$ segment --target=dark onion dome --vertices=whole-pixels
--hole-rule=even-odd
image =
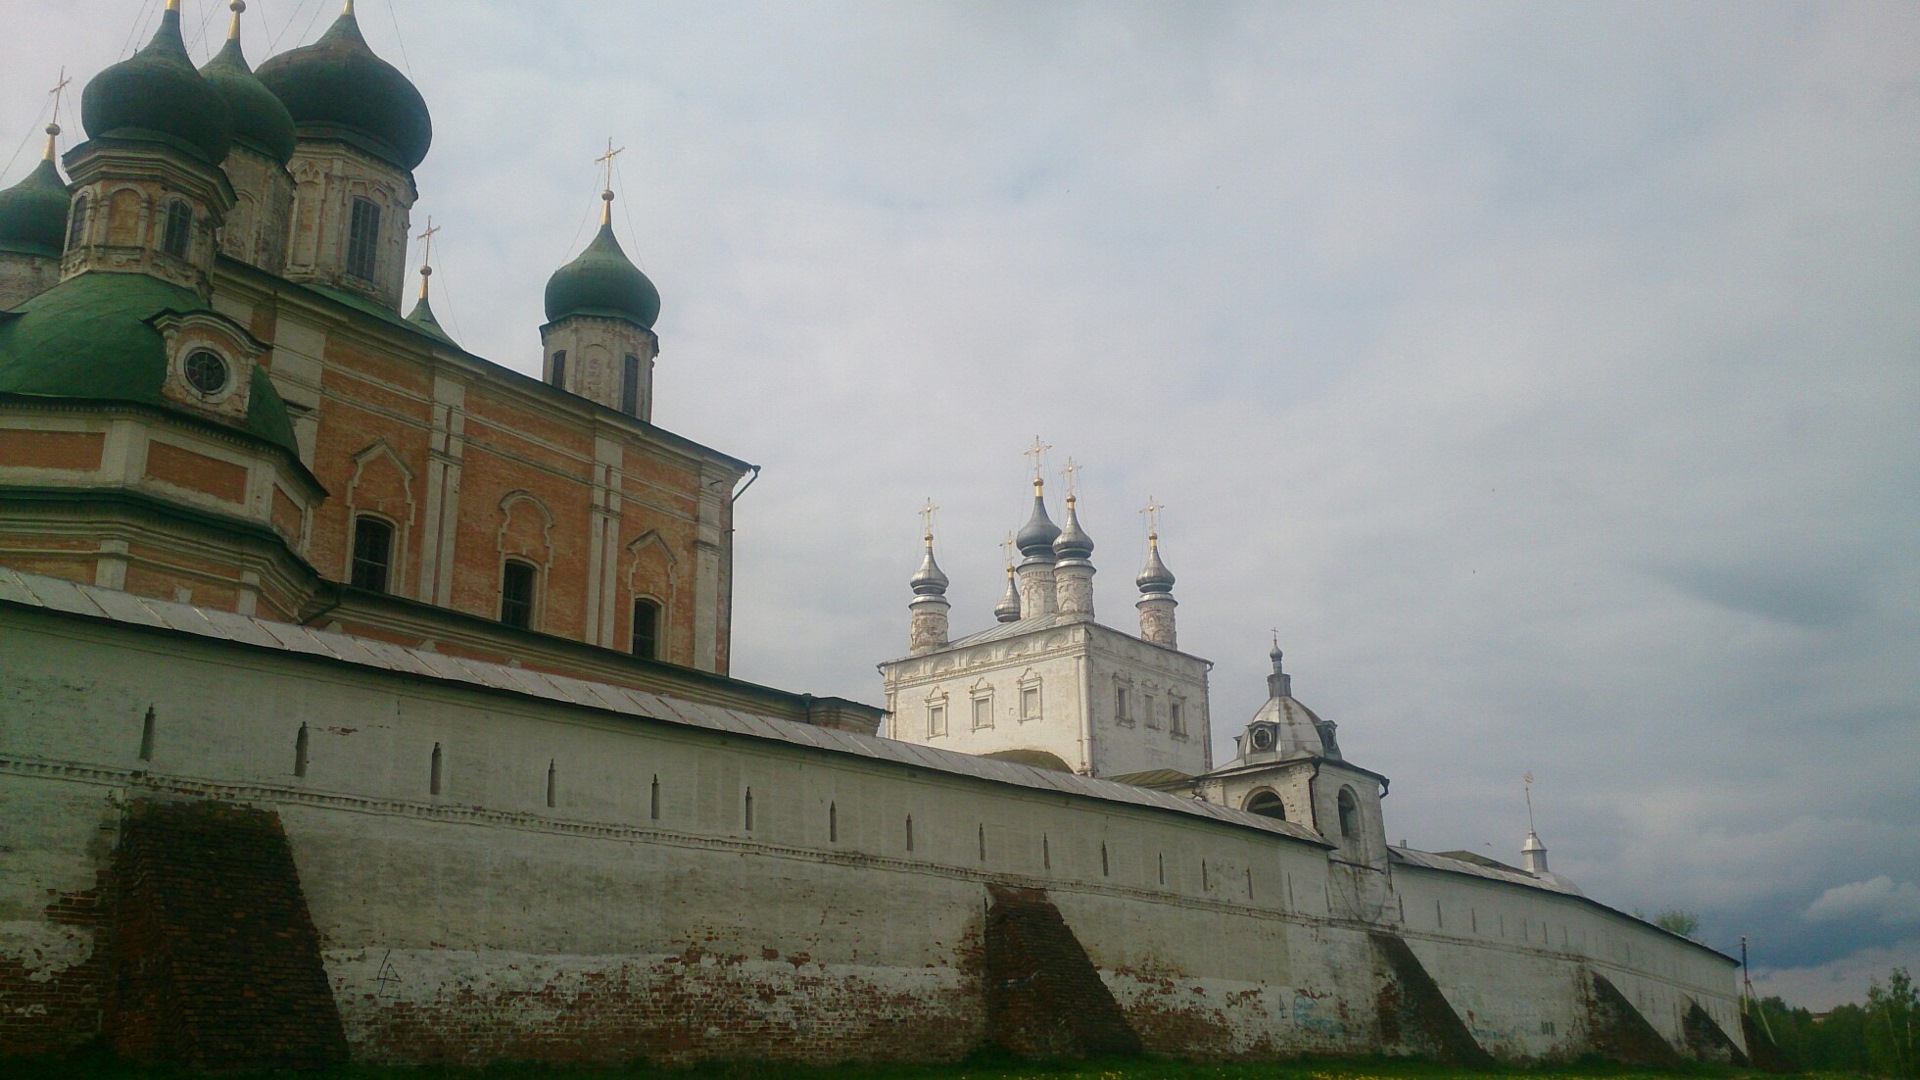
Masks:
[[[63,254],[71,195],[52,158],[44,159],[19,183],[0,192],[0,251],[58,258]]]
[[[1033,511],[1028,521],[1018,532],[1015,539],[1017,548],[1023,556],[1051,559],[1053,542],[1061,535],[1061,531],[1050,519],[1045,506],[1042,482],[1035,479]]]
[[[1169,594],[1176,580],[1162,560],[1157,545],[1157,535],[1150,534],[1149,540],[1150,546],[1146,563],[1136,581],[1136,585],[1143,594]]]
[[[194,292],[144,274],[92,273],[75,276],[0,316],[0,397],[126,402],[178,412],[161,392],[170,366],[165,339],[150,321],[160,313],[206,310]],[[253,367],[246,420],[232,425],[297,457],[298,450],[289,413],[263,368]],[[221,423],[194,415],[191,419],[203,423]]]
[[[1065,523],[1052,545],[1053,553],[1060,559],[1089,560],[1094,549],[1094,543],[1078,522],[1075,496],[1069,495],[1067,499],[1067,510]]]
[[[577,258],[551,275],[545,290],[545,310],[549,323],[574,315],[590,315],[623,319],[650,330],[659,316],[661,297],[652,282],[627,258],[614,235],[610,224],[604,221],[597,235]]]
[[[81,105],[83,125],[89,136],[157,140],[177,145],[216,166],[223,161],[232,142],[232,114],[223,95],[194,69],[181,38],[180,12],[171,6],[164,12],[160,27],[148,45],[133,56],[100,72],[84,88]]]
[[[293,118],[285,104],[254,74],[246,61],[237,33],[237,16],[234,33],[219,52],[200,69],[200,74],[211,83],[227,102],[232,116],[234,141],[252,147],[284,165],[291,159],[295,148],[295,127]]]
[[[1021,606],[1013,568],[1009,567],[1007,571],[1007,589],[993,610],[996,620],[1002,623],[1016,621],[1020,618]]]
[[[935,562],[931,535],[925,538],[926,545],[925,554],[921,565],[910,579],[910,585],[916,596],[943,596],[950,584],[949,579]]]
[[[272,57],[259,67],[256,77],[286,105],[301,138],[339,138],[358,146],[409,172],[423,162],[432,142],[432,122],[423,96],[401,72],[374,54],[364,39],[350,6],[315,43]]]

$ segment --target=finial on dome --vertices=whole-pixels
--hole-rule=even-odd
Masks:
[[[624,148],[615,149],[611,135],[607,141],[607,150],[605,154],[596,159],[596,163],[603,164],[603,189],[601,196],[603,203],[602,226],[611,226],[611,205],[615,197],[613,189],[612,178],[615,158],[626,149]]]
[[[1283,671],[1283,654],[1277,642],[1277,628],[1274,632],[1274,644],[1269,654],[1272,667],[1268,680],[1270,698],[1278,699],[1291,697],[1291,677]]]
[[[996,620],[1003,623],[1017,621],[1021,616],[1021,602],[1016,577],[1013,555],[1015,548],[1015,537],[1010,532],[1002,544],[1006,558],[1005,574],[1007,579],[1007,588],[993,610]]]
[[[921,596],[943,596],[950,582],[935,560],[933,548],[933,520],[939,508],[929,498],[920,512],[923,517],[923,536],[925,551],[922,563],[909,582],[915,594]]]
[[[440,228],[434,225],[430,215],[425,230],[415,238],[423,242],[421,267],[419,272],[421,276],[420,300],[424,303],[428,299],[430,278],[433,272],[431,265],[431,243]],[[237,4],[244,0],[235,0]]]
[[[354,16],[355,12],[355,7],[354,0],[344,0],[342,12],[342,16]]]
[[[247,6],[245,0],[233,0],[229,5],[232,15],[228,37],[228,41],[237,41],[240,37],[241,14],[246,10]]]
[[[56,139],[62,130],[58,123],[49,123],[45,129],[47,139],[43,159],[47,161],[54,161],[56,156]]]
[[[1149,550],[1146,563],[1135,583],[1143,594],[1169,594],[1176,579],[1165,565],[1158,550],[1157,524],[1159,512],[1165,508],[1150,495],[1147,505],[1140,512],[1147,517]]]

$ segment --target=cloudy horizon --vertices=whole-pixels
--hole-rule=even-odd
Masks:
[[[1300,698],[1337,723],[1348,758],[1390,776],[1389,839],[1518,861],[1525,773],[1554,869],[1622,911],[1697,911],[1706,944],[1731,954],[1749,937],[1758,989],[1819,1010],[1860,996],[1896,963],[1920,970],[1920,7],[1890,3],[1489,4],[683,2],[361,0],[358,18],[375,51],[412,75],[435,119],[413,226],[435,221],[435,313],[469,352],[537,374],[543,282],[587,240],[608,136],[619,146],[615,230],[663,293],[656,422],[766,470],[738,504],[733,674],[757,682],[879,703],[877,662],[904,653],[922,502],[933,499],[956,636],[985,628],[1003,584],[1001,539],[1025,518],[1029,443],[1050,443],[1050,494],[1068,454],[1077,460],[1102,622],[1131,629],[1147,497],[1159,500],[1183,649],[1211,659],[1215,760],[1263,699],[1268,647],[1277,632]],[[20,0],[11,10],[0,135],[10,185],[37,160],[48,89],[67,67],[63,151],[80,142],[79,87],[152,34],[157,0]],[[244,41],[253,64],[322,33],[338,0],[251,0]],[[186,39],[197,63],[224,37],[226,2],[185,0]]]

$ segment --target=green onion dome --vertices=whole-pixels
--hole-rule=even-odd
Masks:
[[[573,315],[591,315],[624,319],[651,330],[660,313],[661,297],[652,282],[627,258],[614,235],[610,224],[604,221],[597,235],[578,258],[552,274],[545,288],[545,309],[549,323]]]
[[[93,273],[77,275],[0,316],[0,397],[124,402],[178,411],[162,392],[170,366],[165,338],[152,319],[166,312],[186,313],[205,309],[192,291],[143,274]],[[298,456],[290,413],[263,368],[253,367],[246,418],[232,426]]]
[[[81,105],[83,125],[90,138],[112,137],[161,141],[176,145],[215,165],[224,160],[233,136],[231,112],[222,94],[193,67],[182,40],[179,11],[170,7],[163,15],[160,27],[147,46],[130,58],[101,71],[84,88]]]
[[[432,143],[432,124],[426,104],[418,90],[400,71],[374,54],[364,39],[350,8],[312,45],[288,51],[264,62],[257,71],[258,78],[286,105],[301,138],[341,138],[409,172],[423,161]]]
[[[49,155],[21,182],[0,192],[0,251],[59,258],[63,252],[71,195],[53,160]]]
[[[295,148],[295,124],[287,106],[255,76],[247,63],[237,34],[228,39],[225,46],[199,71],[225,99],[231,111],[235,141],[253,147],[284,165],[291,159]]]

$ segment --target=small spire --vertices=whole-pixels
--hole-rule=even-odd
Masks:
[[[180,0],[167,0],[165,11],[177,14],[181,12]]]
[[[351,17],[355,15],[354,4],[354,0],[344,0],[342,15],[347,17]]]
[[[1043,478],[1045,466],[1045,454],[1052,448],[1050,444],[1045,444],[1040,437],[1036,435],[1033,445],[1023,452],[1023,456],[1027,456],[1032,459],[1033,478],[1036,494],[1040,492],[1043,486]]]
[[[993,610],[996,620],[1003,623],[1018,621],[1021,616],[1021,605],[1014,567],[1010,564],[1006,569],[1007,588]]]
[[[62,129],[58,123],[49,123],[45,129],[47,139],[43,159],[50,162],[55,160],[56,154],[56,139]]]
[[[939,508],[929,498],[920,512],[923,518],[925,552],[922,563],[909,582],[915,594],[921,596],[943,596],[950,582],[935,560],[933,546],[933,520]]]
[[[1066,513],[1062,528],[1052,545],[1054,554],[1061,559],[1088,560],[1094,549],[1094,542],[1081,526],[1077,517],[1077,496],[1070,492],[1066,499]]]
[[[232,15],[228,37],[228,41],[238,41],[240,37],[241,14],[245,11],[247,6],[245,0],[233,0],[229,5]]]
[[[1268,677],[1269,697],[1275,699],[1292,697],[1290,676],[1283,671],[1283,654],[1277,641],[1277,628],[1274,632],[1274,645],[1269,655],[1273,670]]]

